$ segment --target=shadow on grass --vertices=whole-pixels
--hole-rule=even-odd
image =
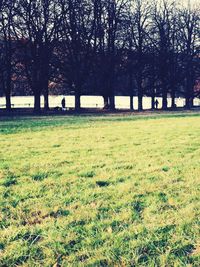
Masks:
[[[6,117],[2,117],[0,120],[0,134],[13,134],[21,132],[25,132],[38,131],[43,130],[50,127],[56,127],[63,126],[73,128],[79,128],[80,124],[82,126],[89,127],[88,123],[105,122],[118,122],[122,121],[124,122],[128,121],[147,120],[167,118],[172,118],[195,117],[200,117],[200,113],[196,112],[190,113],[183,112],[171,113],[172,112],[164,113],[145,113],[138,114],[140,113],[127,113],[105,114],[77,114],[65,116],[56,116],[58,115],[50,116],[34,116],[26,117],[28,116]]]

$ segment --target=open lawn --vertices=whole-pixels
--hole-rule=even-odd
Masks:
[[[0,121],[0,266],[142,266],[200,266],[200,115],[190,115],[183,116],[177,115],[141,116],[122,116],[48,117],[16,118]]]

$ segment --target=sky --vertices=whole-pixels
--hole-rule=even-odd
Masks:
[[[190,1],[191,5],[191,6],[197,4],[199,1],[200,0],[177,0],[179,4],[180,3],[182,2],[182,3],[187,5],[188,3],[188,1]]]

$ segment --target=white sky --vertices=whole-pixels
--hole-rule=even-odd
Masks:
[[[193,5],[197,5],[195,4],[200,3],[200,0],[176,0],[178,3],[182,3],[187,5],[189,1],[190,1],[191,5],[192,8]]]

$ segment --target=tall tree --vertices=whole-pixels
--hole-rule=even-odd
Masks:
[[[194,91],[194,87],[197,77],[196,75],[197,71],[197,67],[199,70],[199,64],[196,64],[196,59],[199,58],[200,46],[199,48],[200,36],[199,32],[200,24],[200,17],[198,8],[192,10],[189,5],[188,8],[182,9],[180,13],[179,32],[180,30],[180,41],[182,60],[182,64],[184,75],[185,88],[186,108],[190,109],[193,105]]]
[[[153,16],[153,20],[156,33],[156,37],[158,52],[159,75],[159,78],[161,87],[163,102],[162,108],[167,110],[168,105],[168,101],[167,101],[169,89],[169,85],[168,81],[169,77],[169,60],[171,33],[171,13],[174,5],[165,0],[161,1],[154,5]]]
[[[59,0],[60,6],[62,13],[62,21],[59,34],[60,34],[60,50],[61,70],[67,82],[71,87],[74,92],[75,96],[75,109],[78,110],[80,109],[80,99],[83,88],[88,76],[90,69],[91,45],[94,29],[94,25],[92,13],[93,6],[91,1],[71,0]]]
[[[6,96],[6,108],[9,112],[11,109],[11,101],[12,81],[13,61],[13,57],[16,46],[16,42],[14,41],[13,34],[13,21],[14,11],[15,1],[8,0],[10,1],[2,1],[1,0],[0,5],[1,10],[0,15],[0,55],[1,60],[0,65],[0,74],[1,82],[5,96]]]
[[[45,104],[45,109],[49,109],[48,98],[48,86],[50,75],[50,61],[52,56],[54,44],[58,28],[59,20],[59,9],[57,6],[57,2],[52,0],[23,0],[19,0],[19,3],[17,11],[17,18],[16,16],[17,24],[16,35],[18,39],[25,40],[23,54],[24,52],[24,58],[23,62],[25,66],[26,74],[31,88],[33,92],[35,101],[34,104],[34,111],[39,112],[41,108],[41,102],[40,98],[42,93],[44,94]]]
[[[98,59],[100,73],[102,84],[102,92],[104,99],[105,105],[107,102],[107,106],[112,109],[115,109],[115,97],[116,73],[117,69],[121,63],[120,57],[122,56],[121,52],[125,45],[126,40],[125,35],[125,21],[127,20],[127,16],[126,12],[129,1],[125,0],[101,0],[98,5],[97,28],[97,42],[94,43],[97,44],[96,55]]]
[[[151,11],[150,6],[151,8],[150,2],[145,2],[141,0],[134,0],[133,2],[132,11],[130,15],[131,23],[130,28],[129,51],[129,56],[131,57],[130,62],[132,70],[136,83],[137,87],[138,103],[138,109],[141,110],[143,109],[143,105],[144,87],[143,82],[145,77],[144,77],[146,65],[145,55],[147,52],[147,32],[149,31],[150,11]]]

